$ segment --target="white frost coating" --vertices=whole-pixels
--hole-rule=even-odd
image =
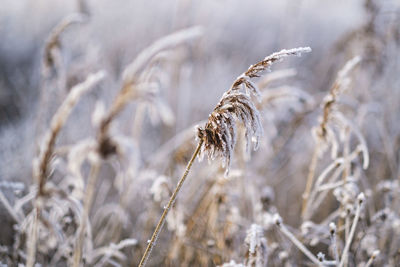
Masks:
[[[264,58],[265,61],[274,59],[277,60],[288,56],[291,55],[301,56],[302,53],[307,53],[312,51],[313,50],[309,47],[301,47],[297,48],[289,49],[284,49],[278,52],[272,54]]]
[[[267,266],[267,261],[266,257],[267,253],[267,241],[263,233],[263,228],[259,225],[253,223],[248,231],[247,229],[247,234],[245,240],[245,242],[248,247],[249,254],[246,260],[246,266],[254,266],[258,267],[263,266]]]
[[[355,56],[355,57],[348,61],[343,68],[339,71],[338,76],[339,79],[343,79],[348,76],[349,72],[353,70],[355,66],[357,66],[361,61],[361,57],[359,56]]]
[[[260,245],[263,231],[262,227],[256,224],[252,224],[250,228],[247,232],[247,235],[245,241],[249,246],[249,252],[252,254],[254,254],[257,246]]]

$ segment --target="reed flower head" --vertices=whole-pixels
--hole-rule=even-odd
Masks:
[[[250,66],[248,70],[238,77],[234,82],[229,90],[225,92],[220,101],[209,116],[208,121],[204,127],[199,127],[197,136],[202,142],[201,155],[200,160],[206,153],[209,159],[214,159],[218,156],[223,157],[223,166],[226,167],[226,174],[228,173],[234,148],[237,140],[236,135],[237,130],[236,125],[236,120],[242,122],[246,130],[245,135],[247,141],[246,146],[248,152],[249,148],[249,143],[254,142],[254,149],[257,149],[259,138],[263,135],[263,131],[260,114],[253,102],[251,95],[259,99],[260,93],[256,85],[250,79],[260,77],[262,71],[267,70],[273,63],[282,59],[290,55],[301,55],[301,53],[312,51],[308,46],[304,48],[298,48],[287,50],[283,50],[272,54],[256,64]]]

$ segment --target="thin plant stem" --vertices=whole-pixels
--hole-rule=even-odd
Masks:
[[[332,247],[333,252],[335,260],[336,266],[339,262],[339,254],[337,244],[337,240],[336,236],[337,234],[336,229],[336,225],[333,223],[332,223],[329,225],[330,229],[330,236]]]
[[[39,208],[37,203],[35,203],[35,205],[33,215],[33,221],[32,226],[28,240],[27,244],[28,244],[27,250],[28,250],[26,265],[28,267],[33,267],[35,263],[36,255],[36,248],[38,232],[38,218]]]
[[[322,266],[322,263],[302,244],[287,228],[283,223],[280,217],[280,216],[275,219],[275,223],[278,227],[281,232],[306,256],[315,264],[318,266]]]
[[[98,160],[96,160],[91,167],[87,186],[86,193],[84,200],[83,215],[82,213],[81,219],[80,226],[78,230],[78,234],[74,251],[73,264],[74,267],[78,267],[81,259],[83,246],[83,242],[87,219],[89,215],[90,209],[92,205],[93,199],[93,195],[95,187],[97,181],[98,173],[100,168],[100,164]]]
[[[343,157],[344,161],[343,163],[344,167],[343,176],[342,176],[344,184],[348,183],[347,182],[348,177],[350,174],[351,169],[350,171],[351,164],[350,166],[351,161],[348,160],[348,157],[350,153],[350,134],[349,127],[346,127],[345,130],[345,135],[346,133],[344,144],[343,153]]]
[[[343,251],[341,260],[339,266],[340,267],[344,266],[345,262],[347,265],[347,258],[349,249],[354,236],[356,227],[359,220],[362,206],[364,199],[364,195],[361,193],[358,198],[358,203],[356,211],[354,220],[348,237],[347,237],[345,246]]]
[[[303,195],[303,199],[301,216],[304,218],[305,214],[308,209],[308,201],[312,187],[314,179],[317,164],[318,160],[318,152],[319,154],[318,144],[317,144],[314,150],[311,161],[307,178],[306,187]]]
[[[143,126],[143,122],[145,117],[145,107],[143,103],[139,103],[136,111],[133,123],[132,134],[133,137],[136,142],[139,143],[139,140],[141,136]]]
[[[379,250],[375,250],[372,254],[370,258],[365,266],[366,267],[370,267],[375,259],[379,254],[380,252]]]
[[[151,238],[148,242],[147,248],[146,249],[140,261],[139,266],[139,267],[143,267],[146,263],[154,246],[155,246],[156,240],[165,222],[167,216],[170,210],[173,205],[178,194],[188,174],[195,159],[198,155],[200,151],[203,142],[204,141],[200,140],[190,160],[187,165],[186,169],[182,177],[179,181],[173,193],[170,198],[168,203],[166,207],[165,207],[160,219],[153,233]]]

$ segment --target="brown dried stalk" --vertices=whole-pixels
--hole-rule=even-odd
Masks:
[[[303,196],[302,210],[301,214],[303,218],[304,218],[308,205],[308,201],[312,187],[314,182],[314,178],[320,152],[321,146],[324,143],[329,143],[329,139],[331,134],[331,130],[327,126],[329,121],[330,121],[332,110],[336,102],[338,97],[341,92],[347,89],[352,79],[349,76],[350,72],[355,68],[361,60],[361,58],[357,56],[347,62],[343,68],[339,71],[336,79],[333,85],[330,90],[329,94],[324,98],[323,103],[323,111],[322,118],[320,123],[315,129],[315,136],[317,141],[312,157],[307,177],[306,187]]]
[[[97,154],[100,158],[95,161],[91,167],[91,173],[86,190],[88,192],[83,200],[84,204],[84,209],[77,235],[76,245],[74,249],[73,266],[78,267],[81,260],[83,241],[86,225],[87,218],[91,207],[94,189],[97,181],[97,175],[101,158],[104,159],[117,152],[117,145],[111,138],[109,134],[109,128],[114,118],[120,114],[120,113],[130,101],[140,98],[144,94],[151,90],[151,85],[141,81],[140,76],[146,69],[153,59],[162,52],[176,47],[177,46],[188,42],[199,37],[202,33],[201,27],[192,27],[169,35],[157,41],[140,53],[132,63],[126,67],[123,74],[122,83],[122,88],[112,103],[108,113],[103,116],[101,120],[97,136]]]
[[[188,164],[184,173],[165,208],[148,244],[139,264],[139,267],[145,266],[148,259],[167,216],[185,180],[196,157],[200,154],[203,156],[207,153],[209,158],[213,158],[218,155],[223,157],[223,162],[226,163],[226,170],[229,171],[229,166],[236,140],[236,120],[242,121],[246,128],[247,147],[251,141],[251,137],[255,137],[255,144],[262,133],[262,128],[260,115],[251,99],[250,93],[256,96],[260,95],[256,85],[250,80],[251,78],[260,77],[260,73],[270,67],[273,63],[290,55],[300,55],[304,52],[311,52],[310,47],[283,50],[266,57],[265,59],[252,66],[235,80],[229,90],[225,92],[221,99],[210,115],[204,128],[198,128],[198,134],[199,142]],[[241,92],[242,87],[246,88],[246,93]]]
[[[96,73],[91,75],[83,82],[73,87],[68,95],[53,117],[50,126],[50,128],[46,135],[44,140],[43,149],[40,154],[37,160],[37,167],[34,174],[38,184],[38,195],[45,195],[45,190],[44,186],[46,182],[49,172],[49,164],[53,153],[56,140],[60,131],[64,125],[70,114],[72,110],[81,96],[92,88],[101,81],[105,77],[105,73],[102,70]]]
[[[103,118],[100,123],[100,127],[98,135],[99,152],[104,158],[111,154],[115,153],[116,149],[109,136],[109,130],[111,123],[116,116],[123,110],[127,103],[141,96],[149,88],[149,84],[142,84],[140,80],[140,75],[148,64],[152,61],[152,59],[160,53],[197,38],[202,34],[202,27],[194,27],[182,30],[167,36],[157,41],[140,53],[137,57],[125,70],[123,74],[122,88],[114,100],[107,114]]]
[[[54,105],[54,100],[50,101],[55,94],[57,95],[57,99],[61,99],[60,95],[64,96],[66,81],[65,67],[62,61],[61,46],[62,46],[61,39],[62,34],[73,25],[84,22],[86,17],[81,14],[74,13],[69,15],[62,19],[60,23],[55,26],[50,33],[45,42],[41,65],[41,85],[38,115],[37,114],[36,133],[37,137],[41,138],[42,130],[45,126],[49,118],[46,116],[49,106]],[[55,86],[58,90],[54,91]]]
[[[84,238],[84,234],[86,230],[86,223],[93,200],[93,196],[95,187],[97,180],[98,174],[100,167],[100,159],[97,158],[92,164],[91,167],[84,201],[84,205],[79,227],[77,231],[77,238],[73,256],[73,266],[78,267],[81,259],[82,254],[82,250]]]
[[[81,14],[72,14],[65,17],[51,32],[49,36],[46,41],[44,50],[42,75],[46,78],[49,74],[49,71],[54,68],[56,70],[60,67],[61,61],[60,63],[61,58],[60,53],[61,43],[60,38],[61,34],[71,26],[77,23],[81,23],[85,21],[85,17]]]
[[[27,266],[29,267],[34,265],[36,249],[38,218],[40,216],[41,204],[40,198],[47,196],[45,185],[50,172],[50,162],[52,158],[56,141],[59,133],[77,102],[83,94],[91,89],[105,77],[105,73],[101,71],[91,75],[83,82],[73,87],[67,97],[54,115],[51,122],[50,128],[45,136],[43,147],[38,157],[34,162],[34,177],[38,186],[38,187],[34,203],[34,219],[31,232],[28,237],[28,247]]]

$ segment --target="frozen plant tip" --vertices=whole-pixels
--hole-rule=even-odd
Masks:
[[[261,121],[261,117],[250,96],[252,95],[259,99],[260,94],[258,88],[250,79],[260,77],[262,71],[268,70],[273,63],[291,55],[301,55],[301,53],[310,52],[312,48],[306,47],[292,49],[284,50],[272,54],[256,64],[250,66],[248,70],[241,75],[234,81],[229,90],[225,92],[217,105],[209,116],[208,121],[205,126],[198,128],[198,138],[203,141],[200,154],[200,160],[206,153],[209,159],[214,159],[218,156],[223,157],[223,166],[226,167],[226,174],[228,174],[232,156],[237,138],[236,120],[242,122],[245,128],[246,146],[248,152],[250,143],[254,141],[254,149],[257,149],[259,138],[263,135],[263,131]]]

